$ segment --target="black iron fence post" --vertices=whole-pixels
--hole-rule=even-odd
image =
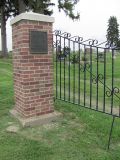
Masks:
[[[114,125],[115,120],[115,116],[113,116],[113,117],[110,130],[108,142],[108,151],[110,147],[111,138]]]

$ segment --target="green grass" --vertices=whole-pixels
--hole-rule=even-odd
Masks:
[[[9,115],[9,110],[13,108],[14,104],[13,84],[12,73],[12,60],[5,60],[1,59],[0,62],[0,160],[120,160],[120,119],[116,119],[115,122],[110,149],[108,152],[107,148],[107,144],[108,138],[112,117],[110,116],[82,108],[76,105],[72,105],[64,102],[58,101],[55,102],[55,109],[63,113],[63,118],[56,122],[50,124],[32,128],[22,128],[18,122],[13,118]],[[7,127],[11,125],[19,126],[20,130],[16,133],[8,133],[6,130]]]

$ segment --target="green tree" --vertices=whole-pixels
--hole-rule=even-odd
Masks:
[[[16,14],[14,13],[16,12],[14,7],[13,6],[13,2],[10,0],[0,0],[0,17],[1,31],[1,35],[2,49],[2,54],[4,57],[7,56],[7,49],[6,34],[6,23],[7,19],[11,16],[11,12],[12,13]]]
[[[53,12],[53,10],[50,10],[49,7],[51,6],[55,6],[55,4],[50,2],[52,1],[50,0],[22,0],[26,6],[26,10],[32,10],[34,12],[43,14],[47,15],[51,15]],[[74,20],[75,19],[79,19],[79,15],[80,17],[79,13],[75,14],[74,15],[74,11],[75,5],[80,1],[78,0],[57,0],[58,4],[59,11],[63,10],[67,16],[68,16]],[[21,2],[21,0],[18,1],[20,1],[18,5],[17,5],[18,7]]]
[[[108,26],[107,33],[106,38],[107,36],[107,41],[112,44],[116,43],[115,44],[117,45],[118,44],[119,36],[119,25],[117,21],[117,18],[115,16],[111,16],[108,21]]]
[[[50,6],[54,6],[56,4],[52,3],[51,4],[51,0],[0,0],[0,12],[1,28],[1,32],[2,50],[2,56],[7,56],[7,49],[6,32],[6,23],[9,17],[18,15],[19,14],[23,12],[28,11],[30,10],[34,12],[43,14],[47,15],[51,15],[53,12],[53,10],[49,9]],[[79,14],[78,12],[75,16],[74,12],[74,8],[76,4],[77,4],[79,0],[58,0],[58,5],[59,11],[63,10],[67,16],[68,16],[74,20],[79,18]]]

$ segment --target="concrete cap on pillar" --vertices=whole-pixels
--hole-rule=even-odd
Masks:
[[[54,17],[49,16],[41,14],[30,12],[25,12],[27,13],[23,13],[17,16],[13,19],[11,21],[11,25],[12,25],[20,21],[21,20],[29,20],[33,21],[48,22],[53,23],[55,21],[54,18]]]

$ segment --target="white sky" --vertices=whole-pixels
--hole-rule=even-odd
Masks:
[[[109,20],[110,16],[116,16],[119,24],[120,24],[120,0],[80,0],[76,8],[76,10],[80,12],[80,20],[74,22],[67,17],[66,17],[64,13],[62,12],[59,13],[57,7],[53,7],[54,13],[52,16],[55,17],[54,29],[59,29],[63,31],[68,32],[74,35],[78,35],[83,37],[85,39],[94,38],[99,40],[100,41],[104,41],[106,38],[106,33],[108,22],[108,18]],[[12,43],[11,32],[10,21],[8,21],[7,24],[7,37],[8,49],[11,50],[12,48]],[[52,2],[56,2],[58,0],[52,0]]]

